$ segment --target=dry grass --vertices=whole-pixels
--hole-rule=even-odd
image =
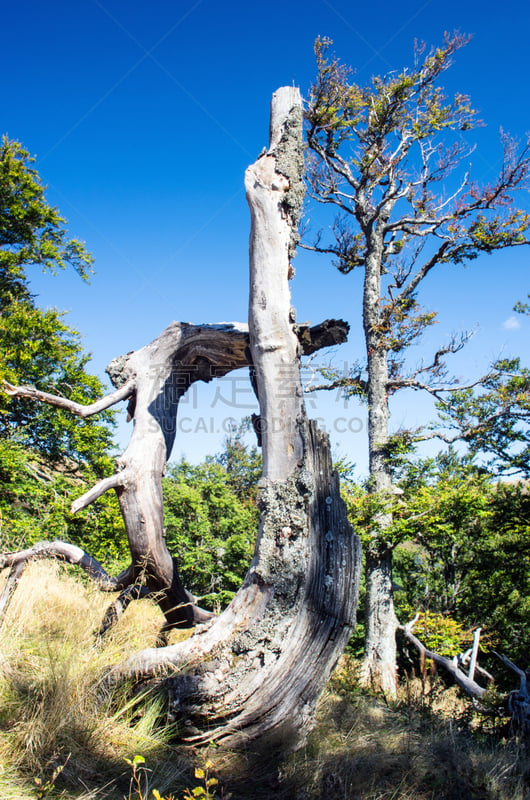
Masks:
[[[454,723],[424,711],[398,706],[391,709],[377,699],[358,696],[351,701],[329,693],[322,704],[320,721],[301,762],[297,756],[287,772],[294,784],[300,785],[301,773],[306,775],[306,797],[357,800],[464,800],[528,800],[530,771],[522,753],[515,745],[498,742],[480,742],[467,730],[459,730]]]
[[[161,620],[159,611],[145,600],[132,605],[102,649],[95,647],[94,636],[110,598],[78,580],[64,567],[42,563],[33,565],[24,576],[11,607],[2,636],[0,707],[0,799],[37,800],[42,797],[82,800],[140,800],[140,795],[129,787],[131,771],[125,760],[141,753],[150,772],[143,773],[142,798],[151,800],[151,788],[181,799],[184,786],[195,786],[192,759],[202,757],[171,744],[171,731],[164,725],[163,698],[107,704],[98,693],[98,680],[105,666],[119,661],[138,648],[153,645]],[[225,792],[231,792],[233,800],[343,800],[530,800],[530,768],[527,751],[511,739],[504,740],[498,732],[481,729],[475,718],[475,731],[464,711],[470,706],[454,692],[442,692],[436,684],[410,683],[400,701],[390,706],[378,699],[357,693],[353,663],[345,659],[321,704],[318,724],[305,749],[283,762],[210,752]],[[57,767],[66,766],[46,795],[36,782],[46,783]]]
[[[62,566],[41,562],[28,568],[17,591],[2,633],[2,683],[0,694],[0,798],[37,798],[39,790],[35,779],[46,782],[57,766],[65,764],[59,783],[69,787],[69,797],[122,799],[128,787],[130,770],[124,760],[141,752],[154,768],[162,760],[162,771],[167,773],[168,731],[160,723],[163,702],[156,698],[147,703],[129,702],[117,708],[104,701],[98,692],[99,679],[107,665],[117,662],[140,647],[153,646],[161,621],[159,611],[148,601],[132,605],[103,648],[96,647],[94,636],[110,598],[76,580]],[[168,776],[161,775],[158,785],[164,787]],[[177,763],[177,776],[182,772]]]
[[[342,800],[530,800],[530,761],[528,747],[502,735],[500,727],[472,712],[468,699],[461,696],[457,689],[445,689],[436,678],[409,682],[398,702],[389,704],[380,699],[359,693],[355,687],[355,667],[344,658],[321,702],[318,724],[304,752],[295,756],[284,771],[284,789],[291,783],[290,797]]]

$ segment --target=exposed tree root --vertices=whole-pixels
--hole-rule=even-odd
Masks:
[[[104,616],[96,638],[97,642],[100,643],[106,635],[119,620],[122,616],[132,601],[148,597],[150,594],[148,588],[140,584],[134,584],[123,589],[118,597],[107,609]]]

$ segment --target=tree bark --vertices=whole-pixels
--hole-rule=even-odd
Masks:
[[[380,547],[375,543],[369,543],[367,547],[365,570],[366,579],[365,636],[364,654],[361,670],[361,684],[380,692],[390,699],[395,698],[397,691],[396,656],[396,640],[395,636],[398,625],[393,603],[392,574],[392,551],[388,548]]]
[[[261,520],[254,558],[243,586],[230,606],[205,634],[200,654],[215,653],[215,671],[208,662],[173,680],[173,707],[204,730],[204,723],[217,725],[207,735],[237,747],[259,741],[261,746],[275,744],[288,749],[301,742],[310,725],[318,697],[347,640],[353,623],[359,577],[359,544],[349,525],[336,474],[332,471],[327,438],[306,418],[300,377],[299,344],[293,330],[288,283],[292,235],[298,207],[302,169],[301,140],[301,103],[298,91],[285,87],[272,98],[270,148],[247,171],[245,184],[251,213],[250,262],[250,344],[260,406],[264,464],[259,499]],[[186,662],[199,643],[193,640],[175,653],[179,663]]]
[[[371,540],[367,546],[365,572],[366,577],[365,644],[360,681],[365,685],[381,691],[389,698],[395,698],[397,691],[396,653],[396,631],[398,624],[394,609],[392,581],[392,547],[385,533],[393,521],[389,506],[392,494],[392,481],[386,448],[389,440],[388,373],[388,353],[379,330],[380,324],[381,261],[382,239],[374,233],[371,243],[372,251],[366,263],[363,296],[363,323],[367,347],[368,385],[369,491],[379,496],[382,508],[372,519]]]
[[[244,326],[171,324],[155,341],[140,350],[112,362],[108,370],[117,391],[95,404],[98,410],[127,397],[135,425],[128,448],[118,462],[117,474],[105,479],[76,500],[72,510],[79,511],[109,489],[116,490],[127,531],[133,563],[118,580],[107,576],[105,584],[123,592],[117,605],[108,610],[107,621],[119,614],[133,596],[141,596],[141,582],[154,594],[167,619],[165,627],[197,625],[191,638],[175,645],[142,651],[109,671],[105,682],[109,688],[125,678],[143,680],[168,674],[172,711],[193,741],[220,740],[233,747],[277,745],[288,750],[300,743],[310,726],[319,695],[347,641],[354,621],[360,569],[360,545],[350,526],[331,462],[328,439],[306,418],[300,375],[300,353],[345,340],[348,325],[330,320],[314,328],[294,325],[288,286],[290,263],[297,242],[297,224],[303,197],[303,161],[301,100],[297,89],[282,88],[272,97],[270,147],[246,172],[246,190],[251,213],[249,335]],[[226,610],[215,621],[197,607],[182,585],[164,538],[161,480],[174,440],[179,399],[195,380],[210,381],[250,362],[260,405],[264,468],[259,495],[261,519],[254,557],[241,589]],[[84,416],[87,408],[26,387],[9,387],[9,392],[66,407]],[[61,543],[54,543],[56,557],[66,557]]]

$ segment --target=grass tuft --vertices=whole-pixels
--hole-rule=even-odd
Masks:
[[[161,697],[137,698],[118,709],[103,701],[98,692],[99,680],[106,666],[121,660],[140,647],[153,645],[161,622],[161,614],[148,600],[137,604],[119,623],[103,647],[97,648],[94,634],[112,597],[103,595],[95,588],[77,580],[60,564],[39,563],[28,568],[17,591],[2,632],[3,652],[1,667],[3,678],[0,684],[0,764],[4,765],[0,775],[0,797],[38,798],[39,793],[58,767],[64,767],[56,783],[78,792],[71,797],[123,798],[123,787],[128,787],[129,773],[125,760],[141,752],[155,766],[159,759],[167,760],[171,730],[159,723],[163,714]]]

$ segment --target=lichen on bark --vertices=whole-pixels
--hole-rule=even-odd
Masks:
[[[304,171],[304,154],[305,146],[299,134],[302,124],[302,108],[296,104],[290,111],[285,121],[282,135],[274,150],[276,161],[276,171],[286,177],[289,181],[289,187],[282,201],[282,210],[288,217],[291,227],[291,234],[289,246],[289,258],[293,259],[300,239],[298,228],[301,215],[305,192],[305,188],[302,178]]]

